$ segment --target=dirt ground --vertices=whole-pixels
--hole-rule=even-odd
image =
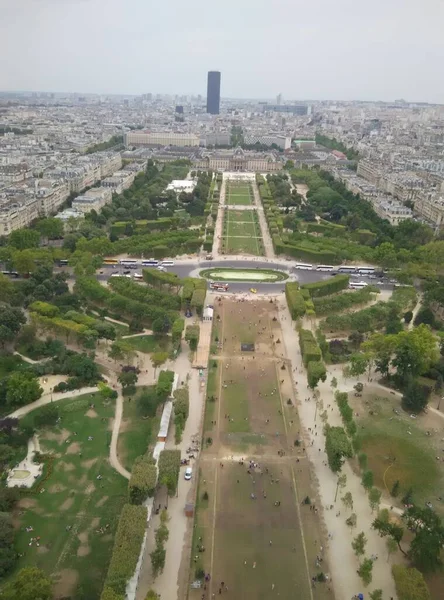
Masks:
[[[207,393],[216,397],[206,402],[211,417],[205,419],[205,449],[201,455],[197,513],[191,565],[191,583],[198,568],[212,575],[203,596],[210,599],[227,585],[230,598],[268,599],[274,597],[325,600],[334,598],[328,582],[312,587],[310,579],[321,572],[328,575],[329,571],[322,549],[322,532],[314,506],[303,505],[302,500],[307,496],[316,501],[302,440],[297,447],[294,442],[301,439],[291,375],[291,367],[281,348],[281,332],[274,304],[265,301],[245,302],[226,299],[215,305],[215,326],[219,339],[217,354],[210,361],[212,373]],[[190,590],[189,599],[202,598],[202,590]],[[241,351],[242,343],[254,344],[254,351]],[[250,468],[250,459],[259,466]]]

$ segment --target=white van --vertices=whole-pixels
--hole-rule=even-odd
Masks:
[[[184,478],[186,480],[191,480],[192,476],[192,467],[187,467],[185,471]]]

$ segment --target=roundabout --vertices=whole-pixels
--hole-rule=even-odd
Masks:
[[[287,280],[288,278],[288,274],[284,272],[271,269],[252,269],[232,268],[220,267],[201,270],[199,273],[200,277],[210,280],[216,280],[230,282],[265,283],[275,283]]]

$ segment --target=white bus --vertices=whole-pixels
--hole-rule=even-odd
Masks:
[[[137,268],[138,264],[138,262],[137,260],[129,259],[120,259],[119,262],[120,265],[125,267],[132,268]]]
[[[162,262],[161,260],[161,265],[165,267],[168,266],[174,266],[174,261],[170,260],[163,260]]]
[[[365,282],[350,281],[349,284],[349,288],[352,289],[362,289],[368,286],[369,285]]]
[[[313,270],[313,265],[311,264],[300,263],[296,263],[294,267],[294,269],[305,270]]]
[[[155,267],[156,267],[159,265],[159,261],[153,258],[146,260],[142,260],[142,266]]]
[[[330,265],[318,265],[316,268],[317,271],[323,271],[327,272],[332,271],[334,270],[334,266]]]
[[[356,267],[348,266],[342,266],[338,268],[338,272],[341,273],[356,273]]]
[[[374,274],[375,272],[375,268],[371,267],[357,267],[357,272],[362,275],[367,275]]]

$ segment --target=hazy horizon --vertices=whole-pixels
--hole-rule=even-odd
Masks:
[[[0,85],[3,91],[35,91],[60,93],[136,95],[146,93],[178,95],[206,95],[207,70],[218,70],[222,72],[221,95],[227,99],[273,99],[281,92],[284,100],[389,101],[402,98],[410,102],[444,103],[444,81],[439,76],[444,60],[444,41],[440,31],[444,16],[444,4],[436,0],[426,0],[421,12],[414,0],[375,0],[370,5],[358,6],[353,0],[314,0],[299,7],[293,0],[277,0],[272,7],[264,0],[227,0],[217,12],[202,0],[191,0],[185,4],[174,0],[160,5],[150,0],[107,0],[4,0],[0,25]]]

